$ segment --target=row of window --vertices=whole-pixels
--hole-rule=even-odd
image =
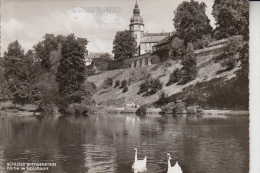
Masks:
[[[156,44],[154,43],[144,43],[140,45],[143,47],[151,47]]]

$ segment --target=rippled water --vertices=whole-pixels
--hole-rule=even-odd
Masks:
[[[0,167],[2,172],[6,172],[6,166],[7,162],[51,162],[57,163],[57,167],[52,167],[50,172],[65,173],[89,172],[90,173],[104,173],[111,172],[124,173],[133,172],[131,168],[134,158],[134,148],[138,148],[138,159],[142,159],[147,155],[147,172],[152,173],[162,173],[167,172],[167,153],[171,153],[172,158],[171,162],[173,166],[177,160],[184,173],[244,173],[249,172],[249,119],[247,116],[231,117],[182,117],[176,118],[171,116],[149,115],[144,118],[140,118],[134,115],[91,115],[88,117],[69,117],[61,119],[57,119],[47,118],[39,119],[32,117],[25,118],[13,117],[0,117]],[[23,171],[12,171],[16,173]]]

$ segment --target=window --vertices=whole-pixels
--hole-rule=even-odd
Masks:
[[[141,27],[141,25],[138,25],[138,29],[142,28]]]
[[[137,34],[135,34],[135,38],[137,38]]]

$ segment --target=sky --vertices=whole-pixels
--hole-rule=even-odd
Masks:
[[[87,46],[88,52],[105,52],[112,53],[113,41],[115,35],[117,31],[122,30],[129,29],[130,19],[133,15],[133,11],[136,1],[134,0],[1,0],[1,53],[7,50],[8,44],[16,40],[18,40],[24,50],[27,51],[40,41],[43,40],[43,36],[47,33],[51,33],[56,35],[61,34],[65,35],[73,33],[78,37],[84,37],[90,41]],[[145,25],[144,30],[146,32],[169,32],[174,30],[173,21],[174,15],[173,11],[176,10],[177,6],[183,2],[182,0],[138,0],[139,9]],[[214,0],[197,0],[200,2],[205,2],[207,6],[206,13],[211,21],[211,25],[214,27],[215,20],[211,14]]]

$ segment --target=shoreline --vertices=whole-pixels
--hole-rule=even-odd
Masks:
[[[37,106],[33,105],[17,106],[13,105],[10,101],[7,102],[1,102],[0,105],[0,116],[8,116],[27,117],[38,116],[38,113],[35,112]],[[89,106],[92,107],[94,111],[93,114],[97,113],[98,114],[114,114],[112,113],[119,114],[135,114],[137,108],[116,107],[96,106]],[[203,111],[202,115],[211,116],[221,115],[228,116],[249,116],[250,113],[249,110],[220,110],[222,109],[217,110],[211,109],[207,109],[209,110],[203,110]],[[147,108],[147,114],[159,114],[162,110],[159,108]],[[182,114],[185,115],[190,115],[192,116],[194,114]]]

